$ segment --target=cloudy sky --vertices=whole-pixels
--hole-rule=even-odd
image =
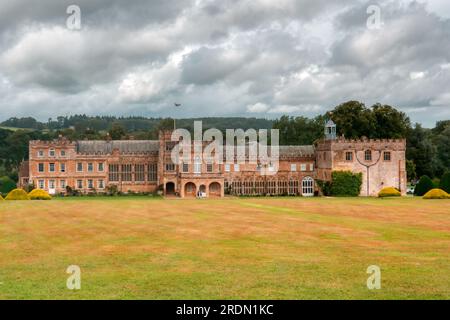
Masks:
[[[396,106],[407,112],[412,120],[431,127],[436,120],[450,119],[450,0],[411,1],[317,0],[105,0],[18,0],[12,1],[0,0],[0,121],[13,116],[32,116],[42,120],[53,117],[78,113],[93,114],[194,117],[199,116],[245,116],[274,118],[283,114],[312,116],[323,112],[344,101],[355,99],[371,105],[377,102]],[[73,29],[71,14],[67,14],[67,6],[77,4],[81,11],[81,30]],[[172,106],[175,101],[183,104],[178,110]]]

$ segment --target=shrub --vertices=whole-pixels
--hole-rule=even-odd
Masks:
[[[415,195],[418,196],[423,196],[429,191],[435,188],[432,180],[427,176],[425,175],[426,176],[422,176],[419,181],[415,188]]]
[[[441,189],[433,189],[429,191],[423,196],[423,199],[450,199],[450,195],[448,193]]]
[[[391,187],[385,187],[387,188],[383,188],[378,194],[378,197],[382,198],[387,197],[399,197],[401,196],[401,192],[396,189],[397,188]]]
[[[357,173],[355,174],[350,171],[335,171],[332,173],[331,194],[334,196],[359,196],[361,191],[362,181],[362,173]]]
[[[0,194],[0,201],[4,201],[4,199]]]
[[[445,192],[450,193],[450,171],[447,171],[441,178],[440,185],[440,189],[444,190]]]
[[[331,194],[331,185],[332,185],[330,181],[316,180],[317,184],[319,187],[321,191],[324,196],[330,196]]]
[[[38,189],[34,189],[28,194],[31,200],[50,200],[53,198],[44,190]]]
[[[5,199],[6,200],[30,200],[30,199],[27,193],[22,189],[14,189],[9,193]]]
[[[0,193],[5,194],[7,194],[13,190],[17,188],[16,184],[10,177],[6,176],[0,178]]]

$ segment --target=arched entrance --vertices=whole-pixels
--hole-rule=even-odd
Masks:
[[[200,185],[199,189],[199,193],[203,194],[201,195],[204,196],[206,197],[206,186],[204,185]]]
[[[221,197],[221,185],[217,182],[212,182],[209,186],[209,196],[212,197]]]
[[[306,197],[310,197],[314,196],[314,180],[310,177],[305,177],[302,181],[302,196]]]
[[[195,197],[196,195],[196,185],[194,183],[190,182],[188,182],[187,184],[186,182],[184,189],[184,193],[185,197]]]
[[[165,194],[168,195],[175,195],[175,184],[172,182],[168,182],[166,183]]]

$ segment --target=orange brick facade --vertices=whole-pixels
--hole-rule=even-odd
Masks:
[[[52,141],[31,141],[29,147],[28,176],[19,178],[54,194],[65,193],[67,186],[82,193],[106,192],[108,187],[115,186],[119,192],[154,192],[159,191],[168,196],[193,197],[200,195],[208,197],[222,197],[226,194],[241,195],[295,195],[312,196],[317,193],[316,179],[330,180],[332,170],[350,170],[354,172],[362,172],[364,176],[361,195],[374,195],[384,186],[393,186],[398,188],[404,193],[406,189],[405,148],[405,140],[359,140],[329,139],[318,141],[315,146],[281,146],[276,170],[271,162],[245,163],[186,163],[176,165],[172,162],[171,153],[175,143],[171,141],[171,131],[160,133],[159,140],[147,141],[72,141],[62,138]],[[367,150],[371,150],[371,158],[364,159]],[[265,175],[260,173],[275,170],[273,174]]]

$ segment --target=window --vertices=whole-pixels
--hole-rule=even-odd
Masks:
[[[297,170],[297,165],[295,164],[291,164],[291,172],[296,172]]]
[[[93,172],[93,163],[88,163],[87,168],[88,172]]]
[[[353,152],[349,151],[350,152],[346,152],[345,156],[345,160],[348,161],[353,161]]]
[[[372,159],[372,154],[371,150],[366,150],[365,153],[365,161],[371,161]]]
[[[173,144],[169,143],[166,143],[165,148],[166,151],[171,151],[173,148]]]
[[[64,173],[65,171],[66,173],[66,167],[65,163],[61,163],[60,166],[60,171]]]
[[[225,164],[225,172],[230,172],[231,168],[230,164]]]
[[[126,181],[128,182],[132,181],[132,165],[130,164],[124,164],[121,166],[122,172],[122,181]]]
[[[43,171],[44,173],[44,163],[39,163],[38,166],[38,172],[42,173]]]
[[[64,180],[60,180],[60,188],[65,189],[66,187],[66,181]]]
[[[240,165],[238,164],[234,164],[234,170],[235,172],[239,172],[240,170]]]
[[[104,180],[98,180],[98,189],[104,189]]]
[[[268,171],[270,172],[274,172],[275,170],[274,166],[271,162],[268,167]]]
[[[314,181],[311,177],[307,177],[302,180],[302,195],[307,197],[309,196],[313,196],[314,194]]]
[[[213,165],[208,163],[207,166],[207,172],[209,173],[213,172]]]
[[[157,164],[155,163],[151,163],[153,164],[148,164],[148,181],[151,182],[156,182],[157,180]]]
[[[170,171],[171,172],[175,171],[175,164],[171,163],[168,163],[165,165],[166,171]]]
[[[391,161],[391,152],[385,151],[384,154],[384,161]]]
[[[145,180],[145,168],[144,164],[136,164],[135,167],[135,181],[142,182],[146,181]]]
[[[50,149],[49,151],[49,155],[50,157],[54,157],[55,155],[55,150],[54,149]]]
[[[103,172],[104,170],[104,163],[98,163],[98,170],[99,172]]]
[[[45,187],[45,181],[43,180],[39,180],[38,183],[39,189],[44,189]]]
[[[311,163],[310,166],[310,171],[314,171],[314,163]]]
[[[65,150],[61,150],[60,155],[62,156],[60,157],[65,157],[66,155],[66,151]]]
[[[39,150],[38,153],[38,157],[44,157],[44,151],[43,150]]]
[[[187,163],[183,163],[182,169],[184,170],[182,171],[186,173],[189,172],[189,164]]]
[[[119,165],[117,164],[110,164],[109,167],[109,180],[112,181],[116,182],[119,181]]]
[[[90,179],[88,181],[88,187],[89,189],[93,189],[94,188],[93,181],[94,180]]]
[[[306,164],[301,164],[301,170],[302,172],[306,171]]]
[[[201,173],[202,165],[201,160],[198,156],[195,160],[194,165],[194,173],[197,174]]]
[[[49,180],[49,189],[55,189],[55,180]]]
[[[77,172],[83,172],[83,163],[79,162],[77,164]]]
[[[81,180],[77,180],[77,187],[78,189],[82,189],[83,187],[83,181]]]
[[[55,163],[49,163],[49,172],[55,172]]]

